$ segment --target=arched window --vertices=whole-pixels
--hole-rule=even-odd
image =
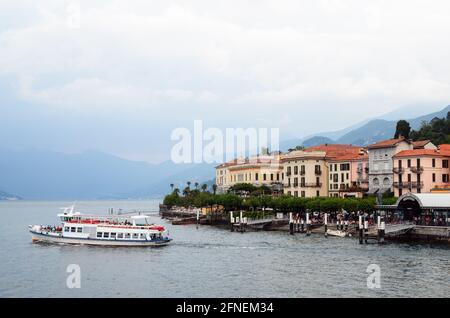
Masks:
[[[374,178],[373,180],[373,184],[376,186],[379,186],[379,179],[378,178]]]
[[[385,186],[389,186],[390,185],[390,181],[389,178],[385,177],[383,180],[383,185]]]

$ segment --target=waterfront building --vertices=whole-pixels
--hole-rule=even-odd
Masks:
[[[403,150],[413,150],[414,147],[413,142],[401,136],[400,138],[384,140],[371,145],[367,147],[369,158],[369,194],[384,193],[393,191],[394,174],[393,169],[393,156]]]
[[[369,186],[368,175],[369,168],[368,167],[368,156],[366,150],[361,149],[358,153],[351,153],[335,157],[329,161],[329,197],[363,197],[368,190]]]
[[[433,192],[441,192],[450,190],[450,182],[449,178],[450,172],[449,166],[450,156],[450,145],[441,145],[438,147],[432,147],[420,149],[404,150],[393,156],[394,188],[394,192],[395,196],[399,197],[408,192],[414,193]]]
[[[397,202],[393,205],[379,205],[375,207],[381,211],[388,212],[394,218],[399,221],[413,221],[413,224],[425,226],[425,228],[416,227],[414,232],[418,232],[425,238],[429,239],[435,236],[441,236],[448,241],[448,232],[450,224],[450,193],[405,193],[397,199]],[[442,227],[443,231],[433,231],[429,226],[438,226]]]
[[[284,194],[291,195],[297,197],[320,197],[329,196],[329,186],[330,182],[329,171],[329,162],[335,158],[347,156],[353,156],[360,153],[363,148],[350,145],[324,145],[311,147],[301,150],[295,150],[283,155],[281,161],[283,166],[284,178]],[[351,180],[349,169],[348,174],[349,180]]]
[[[260,186],[264,185],[269,187],[274,191],[282,192],[283,173],[283,169],[280,162],[280,153],[270,155],[264,155],[248,158],[236,159],[220,165],[216,167],[216,183],[218,192],[221,193],[225,192],[233,186],[237,184],[247,183],[256,186]]]

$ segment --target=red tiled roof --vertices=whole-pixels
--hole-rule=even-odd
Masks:
[[[412,142],[414,150],[415,149],[423,148],[426,144],[427,144],[431,142],[430,140],[423,140],[419,141],[414,141]]]
[[[395,158],[404,157],[408,157],[429,156],[446,156],[444,157],[450,156],[450,148],[446,149],[438,149],[440,150],[432,149],[420,149],[408,150],[404,150],[394,155]]]
[[[362,147],[346,144],[326,144],[322,145],[314,146],[304,149],[305,152],[321,151],[326,153],[325,158],[335,160],[352,160],[357,159],[362,157],[361,152],[363,148]]]
[[[393,139],[391,139],[380,141],[371,145],[370,145],[366,148],[370,149],[383,148],[394,147],[399,143],[403,141],[410,143],[410,141],[403,137],[399,138]]]

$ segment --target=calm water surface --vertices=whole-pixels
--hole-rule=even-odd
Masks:
[[[153,221],[167,226],[174,240],[172,245],[161,248],[106,248],[81,246],[33,244],[27,229],[28,224],[58,224],[59,207],[72,204],[69,202],[41,202],[19,201],[15,202],[0,202],[0,244],[1,252],[0,275],[0,297],[7,297],[337,297],[411,297],[448,297],[450,293],[450,249],[445,246],[434,246],[413,244],[359,245],[356,239],[325,238],[321,235],[304,236],[278,232],[232,233],[226,230],[203,226],[197,230],[195,225],[172,226],[155,215]],[[158,201],[86,201],[77,203],[77,210],[82,212],[103,214],[110,208],[157,210]],[[81,289],[68,289],[66,285],[66,269],[69,264],[79,264],[81,268]],[[367,288],[367,266],[374,263],[381,267],[381,289],[371,290]]]

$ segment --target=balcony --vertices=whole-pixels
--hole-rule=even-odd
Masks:
[[[411,189],[416,188],[418,189],[423,187],[423,182],[394,182],[393,186],[396,188],[403,189]]]
[[[368,184],[369,182],[368,178],[358,178],[358,179],[357,181],[362,184]]]
[[[411,172],[416,173],[418,174],[423,173],[424,169],[424,167],[422,166],[411,166],[410,168]]]
[[[320,170],[315,170],[315,175],[321,175],[322,173],[322,171]]]
[[[306,183],[300,184],[300,187],[312,187],[312,188],[316,187],[318,188],[322,187],[322,183],[320,182],[318,183]]]
[[[402,167],[395,167],[394,166],[393,171],[395,174],[400,174],[404,173],[405,169]]]

